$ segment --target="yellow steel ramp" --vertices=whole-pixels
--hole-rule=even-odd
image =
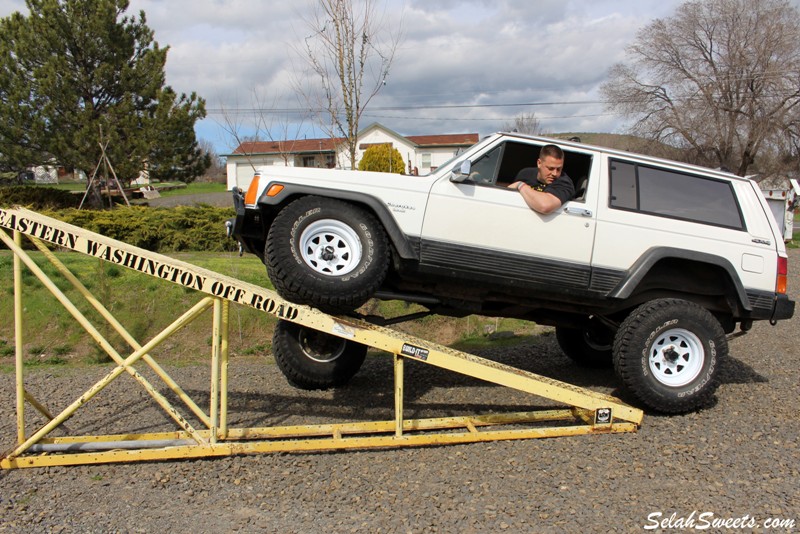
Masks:
[[[274,291],[130,245],[26,209],[0,209],[0,240],[14,252],[14,279],[17,446],[0,457],[0,468],[10,468],[206,457],[281,451],[313,451],[453,444],[484,441],[637,431],[644,413],[612,397],[481,358],[358,319],[332,316],[307,306],[293,304],[279,297]],[[228,315],[230,303],[250,307],[311,329],[373,347],[394,356],[394,418],[382,421],[250,428],[228,428]],[[77,397],[61,413],[51,414],[44,403],[26,391],[23,361],[23,265],[44,284],[116,364],[103,378]],[[44,243],[91,256],[192,289],[206,295],[150,341],[140,345]],[[407,358],[552,400],[560,406],[524,412],[408,420],[403,417],[404,362]],[[54,430],[66,431],[65,421],[123,373],[136,380],[174,422],[177,430],[167,432],[64,436],[52,436]],[[157,362],[150,353],[168,337],[212,308],[211,385],[209,411],[205,412]],[[131,354],[120,354],[67,297],[22,247],[22,238],[26,236],[131,347]],[[147,365],[184,404],[172,403],[135,368],[134,364]],[[25,415],[26,401],[49,421],[40,428],[28,433]],[[202,426],[192,424],[187,409]]]

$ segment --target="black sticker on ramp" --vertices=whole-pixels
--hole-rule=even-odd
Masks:
[[[429,350],[406,343],[403,343],[401,350],[401,354],[414,358],[421,360],[426,360],[429,354]]]
[[[596,410],[595,415],[595,424],[607,424],[611,423],[612,419],[612,412],[610,408],[601,408]]]

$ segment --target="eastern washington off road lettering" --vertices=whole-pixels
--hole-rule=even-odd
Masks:
[[[24,233],[66,248],[76,249],[78,236],[43,224],[23,217],[18,217],[14,214],[10,214],[4,210],[0,210],[0,226],[1,226]]]
[[[159,260],[159,254],[146,255],[137,253],[139,249],[127,250],[104,243],[0,209],[0,226],[12,230],[79,252],[193,289],[270,313],[282,318],[293,319],[297,317],[298,311],[295,307],[237,285],[235,281],[221,277],[216,279],[206,274],[175,264]]]

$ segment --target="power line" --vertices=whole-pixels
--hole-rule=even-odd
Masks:
[[[517,117],[472,118],[467,118],[461,117],[457,118],[441,117],[423,117],[419,116],[415,117],[404,115],[400,116],[380,115],[365,112],[363,116],[376,119],[411,120],[433,120],[431,119],[446,121],[480,121],[493,122],[505,120],[512,120]],[[543,121],[558,119],[585,118],[590,118],[608,116],[618,116],[618,113],[607,113],[588,114],[574,115],[548,116],[536,116],[536,120]]]
[[[606,101],[594,100],[584,101],[562,101],[540,102],[502,103],[474,104],[440,104],[397,106],[370,106],[370,111],[407,111],[431,109],[471,109],[517,107],[531,107],[552,106],[606,104]],[[327,112],[327,109],[300,108],[210,108],[206,110],[208,114],[273,113],[300,113]]]

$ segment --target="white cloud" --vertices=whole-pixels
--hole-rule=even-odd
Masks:
[[[386,22],[394,29],[402,18],[403,38],[385,86],[367,109],[362,125],[377,121],[404,134],[467,132],[489,133],[520,113],[534,111],[549,131],[610,131],[621,127],[618,119],[605,113],[601,104],[584,103],[598,100],[597,87],[604,81],[609,67],[624,58],[624,49],[634,39],[636,31],[655,18],[669,16],[681,2],[675,0],[415,0],[388,0],[385,5]],[[196,92],[206,99],[209,110],[252,108],[254,93],[270,106],[280,97],[279,107],[298,106],[290,81],[302,63],[292,62],[292,49],[310,32],[302,18],[310,15],[314,0],[251,2],[243,0],[131,0],[129,14],[145,10],[148,24],[160,44],[171,46],[167,66],[167,82],[180,92]],[[215,144],[222,153],[232,148],[232,139],[227,139],[219,126],[221,116],[212,114],[198,125],[198,134]],[[22,0],[0,0],[0,17],[25,8]],[[560,102],[552,105],[511,107],[507,104]],[[447,105],[464,107],[408,109],[428,105]],[[307,135],[323,135],[306,124]]]

